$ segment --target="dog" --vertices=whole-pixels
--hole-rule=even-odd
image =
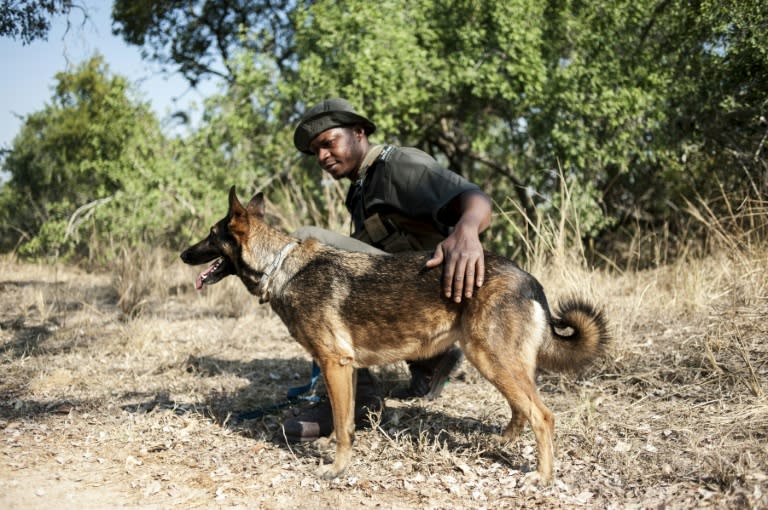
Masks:
[[[355,368],[432,357],[458,343],[468,360],[506,397],[513,414],[501,437],[513,440],[528,422],[533,429],[538,452],[537,476],[542,485],[552,481],[554,456],[554,416],[541,400],[535,385],[536,367],[559,371],[578,370],[602,355],[611,338],[604,314],[588,301],[576,297],[564,301],[551,314],[541,283],[511,261],[496,254],[485,253],[485,283],[477,289],[475,297],[456,303],[441,295],[441,270],[424,268],[432,253],[416,252],[380,255],[342,251],[312,239],[300,241],[266,224],[264,194],[256,193],[246,206],[239,202],[234,185],[230,190],[228,214],[211,228],[209,236],[180,253],[184,263],[194,265],[212,263],[196,278],[195,287],[199,290],[230,275],[237,275],[250,293],[269,303],[293,336],[321,366],[332,408],[336,447],[334,463],[319,466],[318,475],[328,480],[342,474],[351,461],[354,429]]]

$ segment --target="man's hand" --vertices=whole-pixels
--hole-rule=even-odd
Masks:
[[[436,247],[433,257],[425,263],[425,267],[433,268],[443,264],[443,281],[442,286],[445,296],[452,299],[457,303],[461,302],[463,296],[470,299],[473,295],[474,288],[482,286],[484,279],[484,253],[476,228],[461,228],[458,224],[456,229]]]
[[[490,226],[491,214],[491,199],[481,191],[468,191],[459,195],[448,205],[458,212],[459,218],[452,233],[443,240],[436,248],[432,258],[426,262],[425,268],[433,268],[443,264],[443,280],[442,289],[446,297],[460,303],[463,297],[472,298],[475,286],[480,287],[484,283],[485,269],[483,248],[478,235]]]

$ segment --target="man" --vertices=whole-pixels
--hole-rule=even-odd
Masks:
[[[313,237],[342,249],[377,253],[416,250],[433,250],[433,256],[426,264],[427,269],[443,265],[442,293],[456,302],[472,297],[475,288],[482,285],[484,277],[484,255],[479,236],[490,224],[492,202],[480,189],[457,174],[443,168],[429,155],[417,149],[370,144],[368,136],[376,130],[375,124],[357,112],[345,99],[327,99],[307,111],[294,132],[294,144],[299,151],[315,157],[320,167],[335,179],[347,179],[352,182],[346,198],[346,205],[351,214],[354,231],[351,238],[313,227],[301,228],[294,234],[302,238]],[[461,351],[455,348],[428,360],[408,362],[412,380],[409,386],[393,393],[396,398],[437,398],[453,369],[461,362]],[[332,428],[330,405],[326,402],[297,417],[286,420],[283,426],[287,439],[297,441],[308,441],[330,433]],[[358,370],[356,420],[360,421],[366,410],[382,407],[369,370]]]

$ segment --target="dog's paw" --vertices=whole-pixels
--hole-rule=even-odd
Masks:
[[[552,475],[547,476],[537,471],[533,471],[535,472],[530,472],[525,475],[522,482],[522,487],[525,489],[532,490],[539,487],[544,487],[549,486],[552,482]]]
[[[505,448],[509,447],[513,445],[517,442],[518,438],[516,437],[507,437],[503,435],[495,434],[490,436],[489,436],[491,443],[495,446],[501,448]]]
[[[331,480],[338,477],[344,472],[345,468],[339,468],[334,464],[323,465],[321,464],[316,471],[316,475],[320,478],[326,480]]]

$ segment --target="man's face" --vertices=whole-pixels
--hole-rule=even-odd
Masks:
[[[358,127],[336,127],[324,131],[314,138],[308,147],[315,156],[320,167],[337,180],[344,178],[355,179],[365,154],[367,142],[367,138],[362,128]]]

